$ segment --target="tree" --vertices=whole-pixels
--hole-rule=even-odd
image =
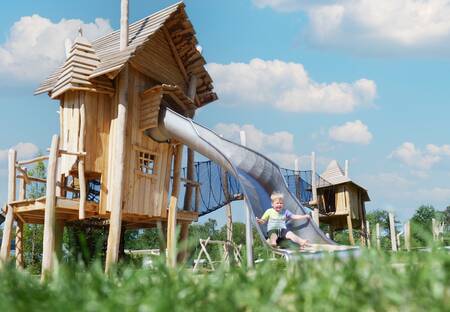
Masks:
[[[426,246],[432,239],[432,219],[436,217],[436,211],[434,207],[430,205],[422,205],[417,209],[415,213],[411,219],[411,230],[413,239],[412,244],[415,246]]]
[[[43,224],[24,224],[24,231],[23,239],[24,249],[24,259],[25,265],[30,272],[36,273],[40,272],[41,266],[43,247]],[[27,197],[32,199],[41,197],[45,195],[45,184],[34,182],[27,187]],[[27,173],[31,176],[39,178],[46,178],[46,167],[43,161],[36,163],[36,165]]]

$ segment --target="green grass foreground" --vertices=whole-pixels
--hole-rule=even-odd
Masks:
[[[144,269],[123,265],[109,276],[105,275],[100,265],[93,265],[88,269],[81,266],[61,266],[51,280],[41,284],[39,278],[23,271],[17,271],[11,264],[0,271],[0,311],[211,311],[450,311],[450,254],[445,251],[402,253],[397,254],[381,253],[372,250],[363,252],[357,259],[341,260],[331,256],[318,260],[304,260],[286,265],[283,261],[267,261],[257,265],[255,270],[248,272],[238,269],[227,272],[220,269],[213,273],[193,273],[187,269],[169,270],[161,263],[150,269]]]

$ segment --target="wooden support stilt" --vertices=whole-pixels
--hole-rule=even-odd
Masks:
[[[179,144],[175,147],[174,160],[174,172],[172,188],[172,192],[169,205],[168,217],[167,226],[167,248],[168,252],[167,263],[170,267],[176,267],[176,257],[177,253],[176,251],[177,247],[176,230],[177,206],[178,199],[180,186],[180,181],[181,165],[183,148],[183,144]]]
[[[23,240],[23,233],[24,233],[23,229],[24,223],[20,220],[16,220],[16,228],[15,247],[16,267],[19,268],[24,268],[24,259]]]
[[[397,244],[395,226],[395,221],[393,213],[389,213],[390,234],[391,240],[391,245],[392,251],[397,251]]]
[[[367,241],[367,247],[370,248],[371,248],[371,238],[370,225],[369,221],[366,221],[366,225]]]
[[[110,222],[108,238],[106,259],[105,266],[105,271],[109,272],[113,264],[117,263],[119,253],[122,219],[123,194],[124,190],[124,173],[125,151],[126,126],[127,122],[128,93],[128,64],[122,70],[119,75],[118,92],[118,111],[115,126],[115,131],[114,140],[109,144],[113,144],[112,149],[112,163],[109,165],[113,168],[109,193],[112,197],[110,201],[111,207]]]
[[[57,167],[57,163],[59,144],[59,139],[58,135],[54,135],[52,138],[47,171],[46,194],[45,216],[44,223],[43,246],[42,269],[42,273],[41,277],[44,278],[48,274],[52,272],[54,267],[55,249],[56,223],[56,189]]]
[[[195,155],[193,149],[187,148],[187,170],[186,177],[188,181],[194,181],[195,163],[194,165],[195,159]],[[190,78],[187,95],[192,101],[195,101],[196,92],[197,84],[197,79],[196,75],[192,75]],[[183,209],[188,211],[190,206],[191,206],[193,193],[193,186],[187,183],[186,191],[185,193]],[[193,118],[195,111],[190,112],[188,117]]]
[[[82,220],[85,218],[86,200],[87,196],[86,192],[87,190],[85,174],[85,166],[84,161],[85,163],[84,157],[80,157],[78,163],[78,174],[80,191],[79,208],[79,219]],[[84,153],[85,145],[85,138],[86,110],[83,96],[83,101],[80,106],[80,120],[79,145],[78,143],[79,152]]]
[[[63,255],[62,250],[63,239],[64,231],[64,227],[65,225],[64,220],[56,220],[55,231],[56,235],[55,236],[55,253],[58,260],[61,260]]]
[[[178,254],[177,261],[179,262],[183,262],[186,260],[188,253],[188,244],[189,224],[184,222],[182,222],[180,228],[180,238],[179,240],[180,250]]]
[[[353,227],[352,223],[351,212],[349,212],[349,214],[347,216],[347,224],[349,237],[349,241],[351,245],[355,245],[355,243],[353,233]]]
[[[404,225],[404,230],[405,248],[408,251],[412,250],[411,249],[411,240],[410,225],[410,221],[408,220]]]
[[[166,230],[165,232],[161,221],[157,221],[156,223],[158,231],[159,240],[160,246],[160,252],[163,253],[165,252],[166,248],[166,240],[165,236]]]
[[[376,246],[379,251],[381,249],[381,245],[380,228],[380,224],[378,223],[376,223]]]
[[[436,219],[434,218],[432,218],[432,229],[431,227],[432,231],[433,241],[437,241],[438,239],[437,226]]]
[[[13,211],[13,207],[9,203],[15,201],[16,185],[16,151],[11,149],[10,149],[8,153],[8,200],[7,209],[3,232],[1,249],[0,250],[0,265],[8,260],[9,256],[10,256],[11,240],[14,216]]]

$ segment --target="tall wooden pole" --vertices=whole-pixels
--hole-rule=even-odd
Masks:
[[[168,215],[167,228],[167,249],[168,253],[167,262],[168,266],[172,267],[172,268],[176,267],[177,253],[176,223],[177,215],[177,204],[179,195],[180,185],[181,165],[183,150],[183,146],[180,142],[175,146],[174,161],[174,171],[172,189],[171,198],[170,198]]]
[[[84,157],[81,156],[78,162],[78,174],[80,190],[79,207],[79,219],[82,220],[85,218],[86,199],[87,195],[86,193],[87,189],[86,183]],[[86,117],[85,98],[84,93],[82,97],[83,100],[80,107],[80,119],[79,142],[79,152],[83,153],[85,148],[85,131]]]
[[[395,221],[393,213],[389,213],[390,234],[391,240],[391,245],[392,251],[397,251],[397,244],[395,226]]]
[[[311,178],[312,196],[312,200],[316,205],[317,203],[317,193],[316,174],[316,159],[315,152],[312,152],[311,155]]]
[[[250,209],[244,200],[244,207],[246,211],[246,243],[247,263],[247,267],[249,268],[253,268],[254,264],[253,258],[253,239],[252,226],[251,213]],[[240,135],[241,145],[246,146],[246,136],[245,131],[240,131]]]
[[[43,245],[42,268],[42,279],[49,273],[52,272],[54,267],[55,249],[56,221],[56,190],[57,168],[57,163],[59,147],[59,135],[53,135],[48,162],[46,188],[46,196],[45,215],[44,224]]]
[[[119,75],[118,91],[118,111],[115,123],[115,131],[114,140],[109,144],[113,144],[112,153],[112,162],[110,165],[113,169],[109,193],[112,197],[111,206],[110,222],[108,238],[105,271],[108,272],[113,264],[118,261],[122,221],[122,212],[124,185],[124,173],[125,151],[126,128],[127,120],[128,96],[128,65],[125,65]]]
[[[194,180],[195,164],[194,165],[195,159],[195,155],[193,149],[187,148],[187,172],[186,177],[188,181],[187,184],[184,200],[184,205],[183,203],[184,210],[188,210],[191,206],[193,193],[193,185],[189,183]],[[192,75],[190,79],[188,88],[188,92],[187,96],[195,103],[196,90],[197,86],[197,79],[196,75]],[[195,111],[189,113],[189,118],[193,118]]]
[[[129,4],[128,0],[121,0],[121,10],[120,31],[120,51],[124,50],[128,45],[128,41],[129,33],[128,26],[129,8]]]
[[[10,149],[8,153],[8,200],[6,217],[4,225],[2,241],[0,252],[0,265],[8,260],[10,253],[11,243],[11,239],[13,223],[14,216],[13,211],[13,207],[9,204],[15,200],[16,186],[16,151],[11,149]]]

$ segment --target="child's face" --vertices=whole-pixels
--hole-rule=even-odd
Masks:
[[[283,209],[284,205],[283,199],[277,199],[272,202],[272,204],[274,209],[278,212],[279,212]]]

